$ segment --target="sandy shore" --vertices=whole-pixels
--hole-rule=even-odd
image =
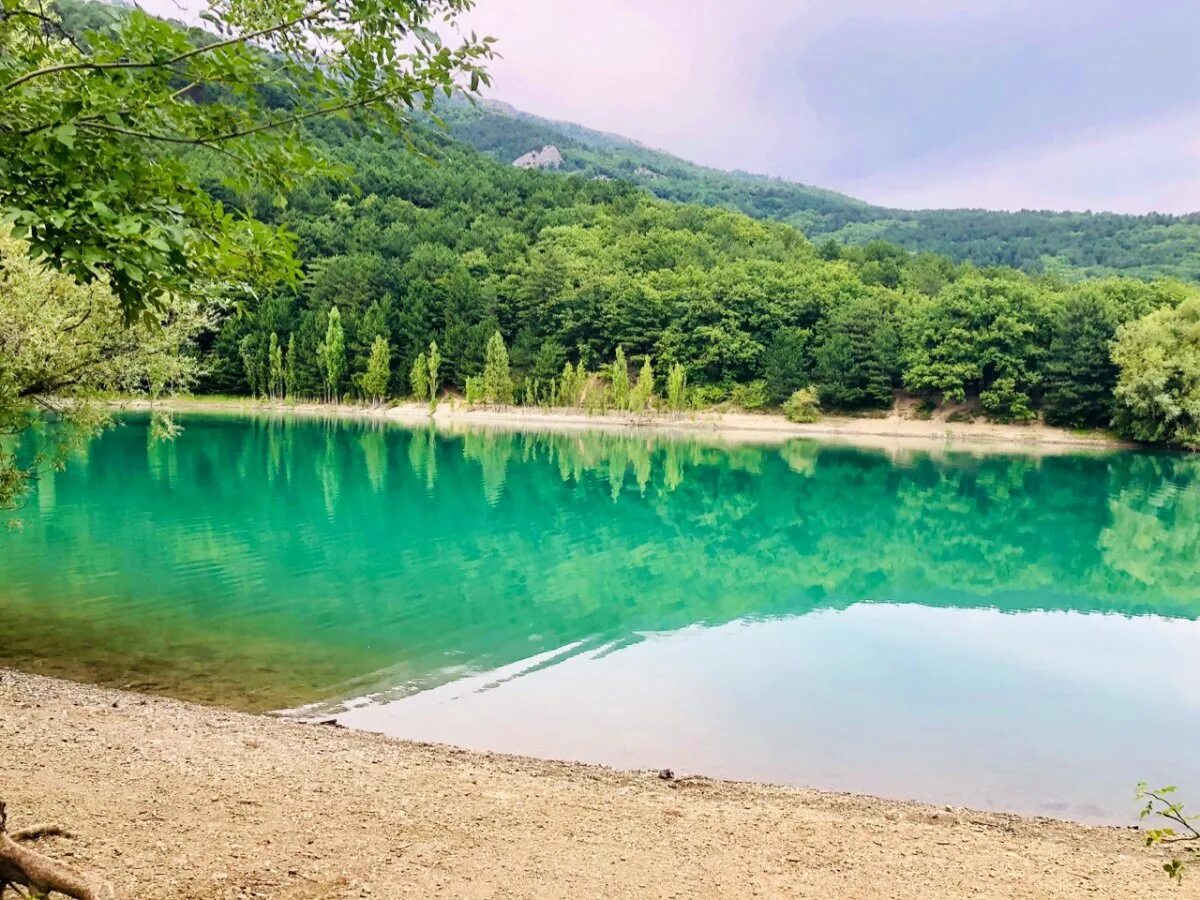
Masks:
[[[481,426],[519,430],[571,431],[594,430],[642,430],[705,436],[726,443],[779,444],[798,437],[884,448],[897,447],[1041,452],[1050,453],[1096,450],[1130,449],[1136,446],[1101,432],[1081,433],[1038,423],[1025,425],[984,422],[948,422],[945,418],[919,419],[896,410],[885,416],[858,418],[827,416],[812,424],[794,424],[778,413],[714,412],[671,414],[589,413],[576,410],[521,407],[468,407],[455,401],[442,402],[431,416],[427,405],[411,403],[375,408],[341,404],[273,404],[250,399],[197,396],[175,398],[160,406],[178,412],[231,411],[367,418],[409,424],[433,423],[444,430]]]
[[[822,898],[1200,898],[1200,877],[1173,888],[1160,869],[1162,854],[1144,848],[1136,832],[803,790],[634,773],[406,743],[367,734],[233,712],[0,670],[0,797],[9,802],[11,828],[48,820],[68,824],[79,836],[44,841],[41,849],[109,877],[125,899],[234,898],[799,897]]]

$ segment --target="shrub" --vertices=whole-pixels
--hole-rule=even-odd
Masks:
[[[691,405],[697,409],[703,409],[724,402],[728,397],[728,390],[722,385],[716,384],[714,385],[698,385],[692,388],[690,392]]]
[[[821,410],[817,392],[810,386],[795,391],[784,404],[783,409],[785,414],[789,421],[797,423],[812,423],[818,421],[821,415]]]
[[[766,405],[768,398],[767,382],[763,380],[757,380],[744,384],[735,384],[731,391],[730,398],[733,405],[749,411],[761,409]]]

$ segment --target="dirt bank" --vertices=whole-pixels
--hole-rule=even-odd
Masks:
[[[63,822],[80,832],[77,840],[51,839],[42,848],[109,876],[126,900],[185,900],[189,898],[597,897],[1026,898],[1200,898],[1200,876],[1172,888],[1159,867],[1163,857],[1142,847],[1136,832],[833,794],[699,779],[662,780],[654,773],[632,773],[412,744],[333,728],[241,714],[0,670],[0,798],[8,800],[13,829],[46,820]]]
[[[174,399],[161,406],[180,412],[222,411],[271,412],[365,418],[412,424],[433,423],[442,429],[476,425],[523,430],[554,430],[637,429],[705,435],[727,443],[781,443],[800,436],[877,447],[900,446],[1015,451],[1066,452],[1089,450],[1129,449],[1135,446],[1100,432],[1077,432],[1038,423],[1024,425],[947,420],[942,412],[929,419],[915,418],[911,404],[898,407],[885,416],[860,418],[828,416],[813,424],[795,424],[779,414],[711,411],[673,414],[589,413],[577,410],[522,407],[467,407],[456,400],[443,401],[431,416],[427,405],[411,403],[376,408],[348,405],[267,403],[249,398],[196,397]]]

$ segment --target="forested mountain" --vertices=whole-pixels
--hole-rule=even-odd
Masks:
[[[1119,273],[1142,277],[1166,275],[1200,282],[1200,212],[1184,216],[1026,211],[1012,213],[969,209],[912,211],[881,208],[841,194],[785,180],[703,167],[614,135],[526,114],[505,104],[490,102],[475,106],[457,100],[444,105],[441,115],[452,135],[500,161],[511,162],[523,154],[547,145],[557,146],[565,159],[560,171],[592,178],[620,178],[636,183],[662,198],[740,210],[754,217],[792,223],[814,240],[827,238],[850,243],[884,240],[913,250],[934,252],[979,265],[1008,265],[1032,272],[1056,271],[1070,277]]]
[[[1200,392],[1195,367],[1200,288],[1176,278],[1084,277],[1088,259],[1069,273],[1020,248],[1053,242],[1059,226],[1072,237],[1056,253],[1102,253],[1092,237],[1103,230],[1113,247],[1149,242],[1130,270],[1143,277],[1159,268],[1186,271],[1198,261],[1186,244],[1200,223],[1120,217],[1016,216],[993,213],[903,214],[977,217],[976,230],[952,230],[945,219],[906,220],[904,234],[930,237],[945,225],[950,252],[978,243],[1026,267],[985,266],[876,239],[842,243],[835,236],[887,230],[863,203],[816,189],[700,169],[612,135],[452,101],[439,108],[450,134],[427,121],[377,133],[349,120],[306,119],[296,138],[328,165],[281,197],[273,188],[255,195],[233,157],[194,147],[178,158],[203,174],[199,192],[295,243],[300,279],[253,296],[201,342],[209,390],[261,395],[380,401],[405,394],[433,399],[445,387],[486,402],[635,410],[732,403],[748,409],[781,403],[793,419],[832,410],[888,409],[901,389],[918,398],[925,413],[949,404],[948,414],[1082,426],[1116,426],[1135,439],[1200,447]],[[513,166],[510,157],[540,148],[552,135],[560,151],[541,158],[574,174]],[[1020,240],[998,238],[988,216],[1020,232]],[[806,215],[808,231],[825,233],[814,242],[793,224]],[[454,136],[491,149],[495,159]],[[748,206],[758,218],[728,206]],[[186,102],[213,103],[205,94]]]
[[[735,211],[658,200],[627,181],[571,177],[499,163],[435,131],[417,127],[407,135],[421,155],[411,153],[401,138],[370,139],[345,122],[324,122],[309,131],[316,150],[347,169],[297,189],[282,210],[260,197],[248,204],[255,215],[293,231],[305,272],[302,284],[261,300],[227,323],[205,346],[212,369],[206,389],[276,395],[373,397],[423,392],[425,350],[436,341],[443,387],[468,391],[499,353],[514,382],[492,396],[540,404],[630,408],[630,369],[647,368],[648,390],[669,394],[668,366],[687,376],[687,403],[698,406],[728,400],[748,408],[779,402],[810,384],[827,409],[887,407],[900,387],[935,402],[954,402],[999,420],[1025,420],[1043,412],[1053,422],[1105,426],[1113,417],[1117,372],[1108,350],[1119,326],[1160,308],[1173,309],[1198,291],[1179,281],[1108,278],[1080,283],[1003,268],[982,268],[876,241],[852,247],[812,243],[791,225],[755,219]],[[223,187],[214,166],[209,189],[235,208],[244,200]],[[370,375],[373,355],[384,368],[382,385]]]

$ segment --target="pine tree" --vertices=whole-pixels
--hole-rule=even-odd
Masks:
[[[391,351],[387,339],[381,335],[377,335],[372,343],[370,355],[368,359],[367,368],[362,380],[363,390],[373,403],[379,404],[386,396],[391,373],[390,366]]]
[[[423,401],[429,397],[429,368],[426,353],[422,351],[414,362],[410,372],[410,386],[415,399]]]
[[[346,365],[346,355],[345,336],[338,307],[334,306],[330,311],[328,325],[324,340],[320,347],[327,399],[336,402],[341,398],[340,388]]]
[[[1116,317],[1102,297],[1087,293],[1070,295],[1059,314],[1047,354],[1044,405],[1046,421],[1055,425],[1101,427],[1109,424],[1114,412],[1113,391],[1117,382],[1118,371],[1110,356],[1110,346],[1116,330]]]
[[[610,371],[610,401],[612,406],[618,409],[628,409],[630,399],[630,389],[628,367],[625,355],[622,346],[617,346],[615,358]]]
[[[492,404],[507,405],[513,402],[514,387],[511,375],[507,349],[500,332],[496,331],[489,340],[485,352],[485,365],[483,375],[483,391],[485,401]]]

